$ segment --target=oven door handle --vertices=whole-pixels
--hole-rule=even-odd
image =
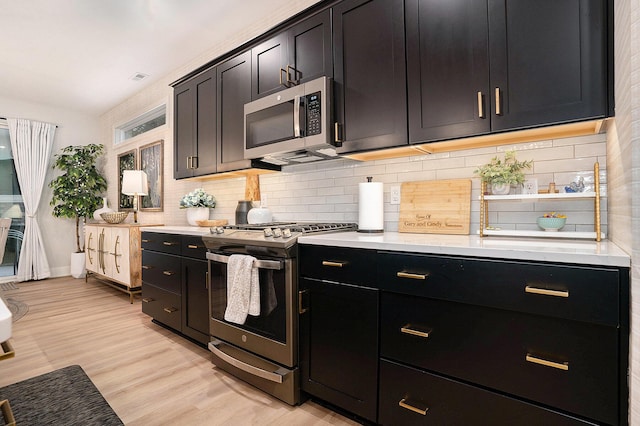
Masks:
[[[283,383],[283,376],[275,372],[268,371],[254,366],[239,360],[224,352],[216,346],[224,344],[216,339],[213,339],[208,345],[209,350],[224,361],[243,371],[276,383]]]
[[[282,261],[262,260],[256,260],[254,263],[254,267],[265,269],[280,270],[284,267]],[[207,252],[205,257],[209,260],[225,264],[229,262],[229,256],[223,255],[216,253]]]

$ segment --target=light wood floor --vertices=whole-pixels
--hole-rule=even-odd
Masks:
[[[13,325],[13,345],[16,352],[15,358],[0,362],[0,387],[76,363],[81,366],[126,425],[300,425],[354,425],[358,424],[311,401],[293,408],[212,366],[208,351],[151,322],[150,317],[142,313],[140,298],[136,297],[133,306],[129,302],[129,296],[92,279],[86,285],[84,280],[65,277],[34,282],[17,283],[18,290],[3,291],[3,295],[29,304],[29,312]]]

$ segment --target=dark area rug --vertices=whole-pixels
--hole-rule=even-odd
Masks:
[[[21,426],[32,425],[61,425],[94,426],[123,425],[122,422],[80,366],[73,365],[10,385],[0,388],[0,400],[8,399],[17,424]]]

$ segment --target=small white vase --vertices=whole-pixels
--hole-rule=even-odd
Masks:
[[[186,214],[188,223],[193,226],[198,226],[197,221],[204,220],[209,220],[209,208],[205,207],[192,207],[185,210],[187,210]]]
[[[493,195],[507,195],[509,194],[511,189],[511,185],[506,183],[492,183],[491,186],[491,191]]]
[[[84,278],[86,274],[85,252],[75,252],[71,253],[71,257],[70,272],[71,276],[75,278]]]
[[[268,223],[272,222],[272,217],[273,219],[272,213],[268,208],[262,206],[253,208],[248,212],[247,216],[247,220],[249,224],[259,224]]]
[[[101,218],[100,214],[109,212],[113,212],[113,209],[109,208],[107,202],[107,197],[103,197],[103,207],[94,211],[93,216],[94,219],[100,222],[106,222]]]

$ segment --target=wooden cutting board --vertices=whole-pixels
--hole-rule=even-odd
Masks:
[[[448,180],[409,182],[402,183],[401,188],[400,214],[398,231],[414,233],[452,234],[469,234],[470,220],[471,188],[471,180],[465,179],[453,179]]]

